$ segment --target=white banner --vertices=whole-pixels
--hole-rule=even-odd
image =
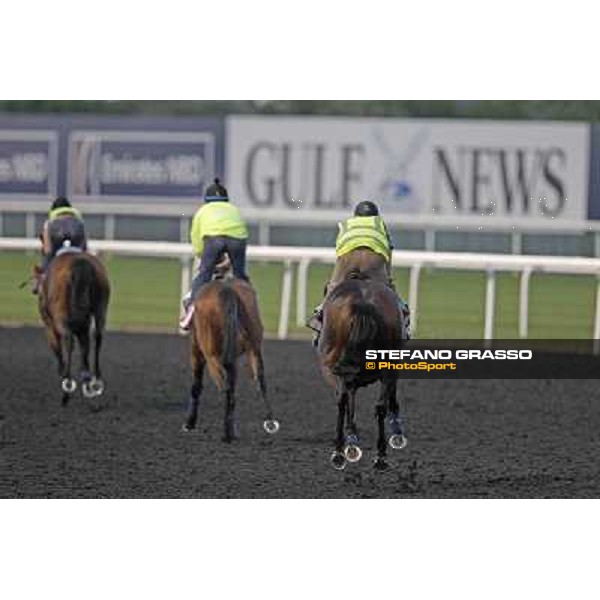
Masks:
[[[379,205],[384,215],[398,221],[408,214],[431,217],[433,221],[450,217],[471,217],[551,224],[557,221],[583,221],[587,218],[589,143],[589,126],[582,124],[484,121],[419,120],[315,117],[240,117],[229,117],[226,128],[227,184],[232,200],[251,213],[278,214],[288,212],[290,217],[348,213],[359,200],[373,200]]]

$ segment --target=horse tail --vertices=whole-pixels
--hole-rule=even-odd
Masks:
[[[230,286],[226,284],[222,288],[219,293],[221,305],[223,309],[224,325],[221,358],[221,363],[226,374],[230,374],[234,369],[238,354],[238,347],[237,347],[239,323],[239,299],[234,289]]]
[[[335,367],[335,372],[339,374],[353,372],[358,373],[364,364],[365,351],[380,338],[384,328],[383,320],[374,305],[367,303],[353,303],[350,307],[349,315],[350,325],[347,341]]]
[[[70,330],[74,332],[86,330],[90,326],[90,322],[92,313],[93,295],[93,290],[95,278],[95,271],[93,265],[87,260],[80,258],[74,260],[71,268],[68,304],[68,314],[67,323]]]

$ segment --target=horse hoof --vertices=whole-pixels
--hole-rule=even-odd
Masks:
[[[75,380],[71,378],[64,378],[61,383],[61,387],[62,391],[68,394],[72,393],[76,390],[77,384]]]
[[[343,470],[346,466],[346,458],[343,452],[334,451],[330,457],[330,461],[333,467],[337,470]]]
[[[401,434],[392,434],[388,439],[388,443],[391,448],[395,450],[401,450],[407,446],[407,440],[405,436]]]
[[[84,396],[84,397],[89,399],[94,397],[97,395],[96,394],[93,388],[91,381],[87,381],[82,384],[82,392]]]
[[[361,460],[363,454],[361,448],[355,444],[351,444],[346,447],[344,452],[346,460],[351,463],[355,463]]]
[[[386,458],[378,457],[374,460],[374,466],[375,470],[382,472],[388,469],[389,465],[385,459]]]
[[[99,396],[103,394],[105,388],[104,383],[102,379],[98,379],[94,377],[90,382],[90,388],[93,392],[93,396]]]
[[[273,419],[266,419],[263,424],[263,429],[264,429],[266,433],[271,435],[276,433],[280,430],[280,425],[278,421]]]
[[[181,431],[185,433],[190,433],[194,428],[194,427],[189,425],[186,423],[184,423],[181,427]]]

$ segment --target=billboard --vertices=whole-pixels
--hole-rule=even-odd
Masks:
[[[222,176],[224,171],[223,120],[218,118],[196,117],[99,116],[93,115],[10,115],[0,115],[0,203],[18,207],[32,201],[46,203],[58,194],[67,195],[79,204],[137,206],[136,210],[143,210],[143,206],[157,204],[196,205],[206,186],[216,176]]]
[[[260,117],[240,116],[228,118],[226,126],[226,153],[229,191],[239,204],[257,212],[268,211],[298,216],[300,210],[306,215],[348,213],[357,201],[367,199],[377,201],[385,215],[399,221],[406,215],[419,215],[433,221],[451,217],[463,219],[472,217],[533,222],[541,224],[559,220],[583,221],[587,218],[589,126],[584,124],[481,121],[463,121],[309,117]]]
[[[46,200],[50,197],[56,195],[58,187],[58,132],[50,130],[36,130],[0,129],[0,199],[25,199]]]
[[[95,130],[75,130],[70,132],[68,150],[68,195],[78,202],[93,200],[116,201],[164,202],[170,199],[197,201],[204,189],[214,178],[216,170],[216,138],[212,132]]]

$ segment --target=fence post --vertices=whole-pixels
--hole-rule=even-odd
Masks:
[[[297,275],[297,291],[296,322],[298,326],[303,326],[306,322],[307,288],[308,269],[310,264],[310,259],[303,258],[299,263]]]
[[[278,330],[278,339],[282,340],[287,338],[289,323],[289,319],[291,296],[293,269],[292,262],[290,259],[284,261],[284,268],[282,284],[280,316]]]
[[[596,290],[595,313],[594,323],[593,340],[593,351],[595,355],[600,354],[600,276],[597,276],[596,281]]]
[[[486,291],[485,306],[485,314],[484,337],[486,348],[492,344],[488,343],[493,339],[495,300],[495,292],[496,274],[494,270],[488,268],[487,273]]]
[[[417,327],[417,322],[418,310],[417,306],[418,300],[418,292],[421,268],[420,264],[411,266],[410,270],[409,281],[409,298],[408,302],[411,313],[410,319],[411,323],[411,335],[415,338]]]
[[[262,246],[268,246],[270,243],[270,226],[268,222],[261,220],[258,224],[258,244]]]
[[[181,293],[180,297],[183,298],[188,292],[190,288],[192,268],[193,259],[188,257],[184,257],[180,259],[182,267],[181,276]]]
[[[529,296],[529,285],[532,272],[531,267],[527,267],[521,272],[519,291],[519,334],[520,338],[524,338],[528,337],[528,318]]]
[[[179,234],[180,242],[184,243],[188,241],[189,236],[189,232],[188,217],[182,216],[179,221]]]
[[[425,250],[429,252],[435,252],[435,241],[436,233],[435,229],[429,228],[425,230]]]
[[[513,255],[520,255],[522,252],[522,237],[521,232],[517,231],[513,231],[511,235],[511,251]]]
[[[106,214],[104,221],[104,235],[105,239],[109,240],[113,240],[115,236],[115,216],[112,214]]]

